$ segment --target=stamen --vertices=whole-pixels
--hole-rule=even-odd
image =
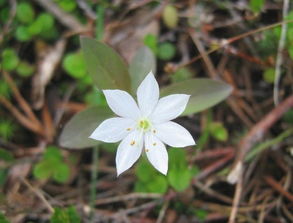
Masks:
[[[153,133],[156,133],[156,130],[154,128]]]
[[[158,144],[155,142],[154,141],[153,146],[156,146]]]
[[[145,152],[149,152],[149,149],[145,149]]]
[[[133,139],[130,144],[132,147],[135,143],[135,141]]]
[[[130,128],[125,129],[128,131],[129,131],[132,129]]]

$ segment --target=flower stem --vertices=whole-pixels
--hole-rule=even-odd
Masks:
[[[90,197],[90,206],[91,210],[90,217],[90,222],[94,223],[94,211],[96,199],[97,189],[98,168],[98,160],[99,150],[98,146],[97,146],[93,148],[92,155],[92,162],[91,179]]]

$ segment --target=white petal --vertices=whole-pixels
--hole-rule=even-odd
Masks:
[[[150,133],[146,133],[145,138],[145,149],[147,157],[151,164],[160,172],[165,175],[167,174],[168,168],[168,154],[165,145],[155,136],[149,132]]]
[[[118,115],[127,118],[137,119],[140,115],[140,112],[137,105],[135,101],[130,94],[124,91],[120,90],[102,90],[105,95],[108,104],[112,111]]]
[[[159,101],[156,107],[150,117],[151,120],[155,123],[160,123],[171,120],[179,116],[185,109],[190,96],[191,95],[181,94],[174,94],[161,98]]]
[[[148,116],[152,111],[158,102],[159,96],[159,86],[152,72],[150,72],[145,78],[139,86],[137,90],[137,96],[138,104],[143,116]]]
[[[174,147],[184,147],[192,145],[195,145],[195,142],[193,138],[189,132],[185,128],[178,124],[174,122],[170,121],[167,122],[155,125],[156,133],[155,133],[158,138],[168,145]]]
[[[137,160],[140,156],[142,151],[143,145],[143,137],[142,132],[137,131],[133,131],[124,139],[122,141],[119,145],[117,151],[116,156],[116,160],[117,176],[118,176],[123,172],[130,168]]]
[[[124,138],[134,129],[135,123],[132,119],[116,117],[117,118],[113,118],[107,119],[100,124],[89,137],[90,138],[101,141],[111,143],[117,142],[123,139]]]

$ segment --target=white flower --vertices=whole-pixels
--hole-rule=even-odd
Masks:
[[[108,104],[112,111],[120,117],[111,118],[104,121],[95,129],[89,138],[109,143],[121,142],[118,147],[116,158],[117,174],[118,176],[123,172],[130,168],[138,159],[142,153],[143,147],[148,159],[157,170],[166,175],[168,170],[168,155],[164,143],[173,147],[184,147],[196,144],[188,131],[180,125],[174,122],[169,121],[179,116],[184,111],[190,96],[185,94],[173,94],[159,99],[159,86],[151,71],[142,82],[137,90],[137,99],[138,105],[131,95],[124,91],[120,90],[102,90],[105,96]]]

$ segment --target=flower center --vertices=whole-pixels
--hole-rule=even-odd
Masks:
[[[138,126],[139,128],[144,131],[148,131],[150,129],[151,125],[150,121],[146,119],[141,119],[140,121],[139,119]]]

